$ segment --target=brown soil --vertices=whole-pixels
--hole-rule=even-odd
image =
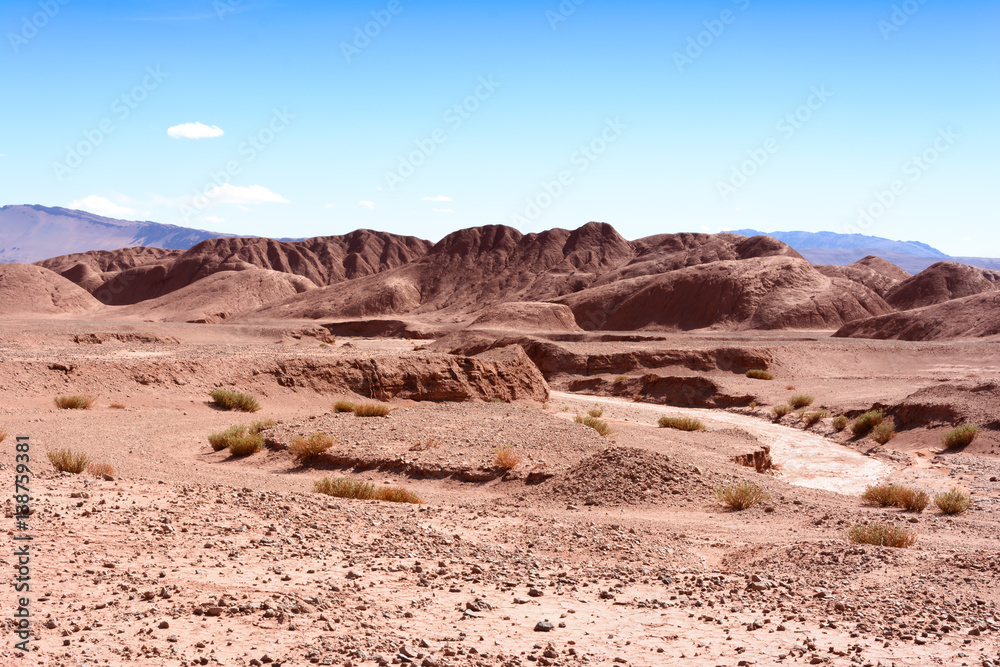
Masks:
[[[10,640],[0,647],[0,664],[61,665],[329,664],[524,665],[914,664],[977,665],[1000,660],[1000,458],[994,422],[1000,383],[1000,351],[994,342],[915,343],[843,339],[799,331],[642,335],[565,333],[542,335],[466,332],[416,351],[410,340],[331,337],[328,327],[299,323],[257,325],[71,321],[64,318],[0,323],[0,428],[10,434],[0,447],[0,474],[14,476],[14,436],[29,435],[32,443],[32,651],[21,659]],[[829,417],[810,429],[812,439],[880,463],[890,480],[935,492],[960,485],[975,499],[968,513],[950,518],[932,506],[922,514],[865,506],[858,497],[789,483],[783,471],[793,463],[771,450],[775,469],[762,474],[736,460],[762,452],[763,424],[793,441],[805,431],[792,415],[773,425],[766,411],[796,392],[815,395],[814,407],[852,416],[875,405],[887,406],[901,433],[884,448],[832,429]],[[752,396],[758,406],[706,411],[708,430],[688,433],[655,427],[676,397],[655,387],[705,380],[710,396]],[[426,501],[420,505],[337,499],[311,493],[313,482],[328,476],[406,487]],[[269,446],[248,458],[211,451],[208,434],[269,417],[279,423],[264,431]],[[876,519],[916,530],[917,544],[904,550],[849,544],[846,528]],[[114,466],[112,479],[56,473],[44,454],[68,446]],[[755,480],[772,499],[744,512],[727,511],[713,498],[715,488]],[[612,387],[619,373],[639,389],[639,401],[548,394],[592,379]],[[338,444],[315,464],[301,465],[284,449],[292,436],[327,431]],[[206,392],[221,385],[252,392],[264,407],[256,414],[224,412],[210,405]],[[980,440],[962,452],[944,451],[940,440],[951,420],[981,420]],[[330,409],[339,400],[387,400],[393,410],[387,417],[362,418]],[[605,437],[572,419],[598,402],[613,433]],[[87,392],[97,399],[91,410],[57,410],[52,397]],[[496,449],[510,445],[522,460],[507,474],[495,468]],[[770,382],[745,377],[747,367],[767,368],[778,377]],[[16,536],[13,498],[4,501],[8,535]],[[5,613],[4,630],[12,638],[11,613]],[[447,345],[469,348],[450,356]]]

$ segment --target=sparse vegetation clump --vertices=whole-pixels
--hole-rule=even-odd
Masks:
[[[89,456],[81,452],[75,452],[68,448],[59,450],[47,452],[47,457],[55,469],[62,472],[67,472],[75,474],[80,474],[86,470],[90,462]]]
[[[0,443],[1,443],[5,440],[8,435],[7,431],[0,430]]]
[[[850,542],[857,544],[866,544],[897,548],[905,548],[913,545],[916,540],[916,532],[882,522],[870,522],[872,523],[854,525],[847,531],[847,537]]]
[[[743,481],[736,485],[717,488],[714,493],[717,499],[724,505],[735,511],[741,511],[755,506],[770,499],[770,494],[763,488],[753,482]]]
[[[611,433],[610,426],[603,420],[589,416],[585,416],[577,415],[575,419],[576,423],[580,423],[593,429],[601,436],[605,436]]]
[[[507,471],[514,469],[519,464],[520,460],[519,456],[512,447],[508,445],[504,445],[495,449],[495,466],[499,469]]]
[[[973,442],[977,436],[979,431],[979,427],[973,424],[964,424],[946,432],[943,441],[947,448],[957,448],[967,446]]]
[[[826,410],[821,410],[820,411],[804,412],[801,416],[801,420],[804,422],[806,429],[814,425],[829,416],[829,412]]]
[[[861,415],[851,423],[850,427],[853,434],[858,437],[865,436],[885,420],[885,413],[881,410],[871,410]]]
[[[893,421],[885,421],[875,426],[870,433],[870,437],[880,445],[884,445],[896,436],[895,425]]]
[[[102,478],[106,476],[113,477],[114,473],[114,469],[109,463],[93,461],[87,467],[87,472],[97,478]]]
[[[751,369],[746,372],[746,377],[753,379],[763,380],[770,381],[775,379],[775,376],[771,373],[765,370],[759,369]]]
[[[598,418],[602,417],[603,413],[603,408],[599,407],[600,406],[596,406],[588,411],[588,415],[594,418]]]
[[[613,385],[621,385],[625,383],[628,379],[627,376],[621,375],[617,376],[613,379]]]
[[[329,435],[321,432],[317,432],[305,437],[299,435],[294,437],[289,445],[289,449],[295,459],[301,463],[305,463],[315,459],[335,445],[335,440]]]
[[[386,404],[374,402],[363,403],[355,404],[353,411],[354,415],[358,417],[381,417],[388,416],[392,409]]]
[[[233,456],[247,456],[263,450],[264,444],[264,438],[258,431],[266,426],[274,425],[274,421],[260,421],[250,426],[240,425],[234,425],[224,431],[210,434],[208,439],[213,451],[220,451],[227,448]]]
[[[217,389],[209,393],[214,403],[222,409],[234,411],[253,412],[259,411],[261,407],[257,399],[250,395],[229,390]]]
[[[944,513],[950,515],[955,515],[963,513],[971,506],[972,502],[971,497],[956,487],[946,492],[937,494],[934,499],[936,506]]]
[[[332,407],[335,412],[340,413],[353,412],[355,408],[355,403],[347,401],[335,401]]]
[[[314,492],[340,498],[363,500],[379,500],[391,502],[422,504],[423,500],[415,493],[399,487],[390,487],[380,488],[369,482],[352,480],[343,478],[324,478],[314,482]]]
[[[843,431],[847,426],[849,421],[847,417],[843,415],[839,415],[832,420],[833,428],[838,432]]]
[[[122,410],[126,409],[126,405],[122,404],[123,403],[114,402],[109,405],[109,408],[114,409]]]
[[[61,409],[87,409],[91,408],[96,399],[86,395],[61,395],[54,398],[54,402],[57,407]]]
[[[928,506],[930,499],[927,493],[900,485],[893,484],[887,485],[869,485],[862,495],[862,501],[867,504],[888,507],[897,507],[910,511],[921,512]]]
[[[697,431],[706,430],[705,424],[696,418],[686,417],[671,417],[663,416],[658,421],[659,428],[670,428],[685,431]]]
[[[789,405],[783,405],[777,405],[772,408],[772,411],[776,419],[779,420],[786,415],[791,413],[794,409]]]
[[[810,395],[800,394],[792,396],[787,403],[793,408],[796,409],[807,407],[814,402],[815,398]]]

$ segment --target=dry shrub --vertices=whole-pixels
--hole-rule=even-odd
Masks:
[[[499,404],[505,404],[509,402],[499,397],[494,397],[490,399],[491,404],[492,403]]]
[[[922,512],[928,506],[930,499],[927,493],[896,484],[889,485],[869,485],[862,495],[862,501],[867,504],[887,507],[894,506],[910,511]]]
[[[972,443],[978,435],[979,430],[978,426],[971,424],[964,424],[946,432],[943,441],[947,448],[953,448],[964,447]]]
[[[124,404],[115,402],[110,404],[109,406],[112,410],[113,409],[123,410],[127,408]]]
[[[670,428],[685,431],[697,431],[706,430],[705,424],[696,418],[686,417],[671,417],[663,416],[658,421],[659,428]]]
[[[600,418],[603,414],[603,408],[596,406],[588,411],[588,416],[595,418]]]
[[[577,415],[575,419],[576,423],[580,423],[593,429],[601,436],[606,436],[611,433],[610,426],[603,420],[589,416],[585,416]]]
[[[256,398],[250,395],[229,390],[217,389],[209,393],[214,403],[225,410],[233,410],[247,412],[256,412],[260,410],[260,405]]]
[[[885,420],[885,413],[881,410],[871,410],[861,415],[852,423],[850,427],[853,434],[858,437],[862,437],[868,434],[874,428],[880,424]]]
[[[359,481],[342,478],[325,478],[314,482],[314,492],[341,498],[361,500],[377,500],[416,504],[422,504],[423,500],[415,493],[399,487],[390,487],[380,488],[369,482]]]
[[[335,401],[332,407],[335,412],[340,413],[353,412],[355,408],[355,404],[353,402],[345,401]]]
[[[632,395],[632,400],[635,402],[640,402],[642,398],[642,394],[636,393]]]
[[[375,485],[369,482],[352,480],[344,478],[324,478],[314,482],[314,492],[340,498],[360,500],[370,500],[375,498],[376,490]]]
[[[114,468],[108,463],[95,461],[90,463],[87,467],[87,472],[97,478],[102,478],[105,476],[114,476]]]
[[[353,411],[354,415],[358,417],[381,417],[388,416],[392,410],[389,406],[382,403],[372,402],[360,403],[355,405]]]
[[[301,463],[307,462],[319,456],[336,444],[334,439],[329,435],[321,432],[317,432],[305,437],[299,435],[294,437],[289,445],[289,449],[295,459]]]
[[[210,434],[208,439],[213,451],[220,451],[227,448],[233,456],[246,456],[262,450],[264,446],[264,439],[259,433],[259,428],[267,422],[257,422],[250,427],[243,425],[235,425],[221,432]]]
[[[872,439],[881,445],[884,445],[896,436],[895,425],[893,421],[884,421],[874,427],[869,434]]]
[[[916,532],[882,522],[871,522],[863,525],[854,525],[847,532],[847,537],[850,542],[857,544],[868,544],[880,546],[899,548],[905,548],[913,545],[916,540]]]
[[[617,376],[613,379],[613,384],[616,385],[620,385],[624,384],[628,380],[627,376],[621,375]]]
[[[733,510],[738,511],[750,508],[770,499],[770,494],[765,489],[752,482],[744,481],[734,486],[720,487],[714,491],[716,498],[723,504]]]
[[[776,419],[780,419],[786,415],[791,413],[793,410],[790,405],[775,405],[772,409],[774,415]]]
[[[512,447],[507,445],[496,448],[495,466],[499,469],[507,471],[514,469],[519,464],[520,460],[519,456]]]
[[[791,397],[788,402],[790,406],[796,409],[807,407],[814,402],[815,398],[811,395],[799,394]]]
[[[800,418],[805,423],[805,427],[808,428],[814,425],[829,416],[829,411],[825,410],[819,410],[821,411],[804,412]]]
[[[8,435],[7,431],[0,430],[0,443],[1,443],[5,440]]]
[[[249,428],[250,432],[257,434],[263,429],[272,427],[277,425],[277,421],[273,419],[268,419],[266,420],[259,420],[252,423]]]
[[[963,513],[971,506],[972,502],[971,497],[967,494],[963,493],[959,488],[955,487],[947,492],[937,494],[934,499],[936,506],[944,513],[950,515],[955,515]]]
[[[849,421],[847,417],[843,415],[839,415],[832,420],[832,424],[834,428],[837,432],[843,431],[847,426]]]
[[[54,397],[54,402],[57,407],[61,409],[89,409],[95,401],[95,398],[85,395],[62,395]]]
[[[786,388],[786,390],[791,391],[795,390],[797,388],[793,385],[787,385]]]
[[[775,376],[771,373],[765,370],[759,369],[751,369],[746,372],[746,377],[753,379],[765,380],[770,381],[775,379]]]
[[[84,472],[89,464],[90,460],[87,454],[80,452],[74,452],[69,448],[60,450],[48,452],[47,457],[55,469],[62,472],[67,472],[77,474]]]

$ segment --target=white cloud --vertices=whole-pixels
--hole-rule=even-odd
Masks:
[[[196,121],[195,123],[186,123],[168,128],[167,133],[171,138],[185,138],[192,139],[213,138],[221,136],[225,133],[219,126],[209,126]]]
[[[371,201],[363,200],[358,203],[359,205],[364,207],[370,210],[374,209],[376,205],[375,203]]]
[[[263,186],[258,185],[246,186],[236,186],[228,184],[212,188],[206,192],[206,197],[214,203],[221,204],[231,204],[243,206],[250,205],[256,205],[264,203],[290,203],[287,199]]]
[[[0,154],[0,158],[3,158],[8,156],[5,154]]]
[[[454,210],[445,208],[435,208],[431,211],[438,213],[450,213],[448,214],[454,213]]]
[[[327,203],[324,208],[328,209],[332,209],[336,208],[335,204],[333,203]]]
[[[705,232],[710,232],[710,228],[708,226],[702,225],[701,224],[700,229]]]
[[[204,216],[204,221],[215,224],[220,224],[225,222],[225,219],[219,216]]]
[[[106,198],[95,195],[90,195],[81,199],[73,201],[68,204],[68,208],[87,211],[96,215],[113,218],[122,218],[134,214],[135,210],[115,203]]]
[[[452,197],[441,195],[431,197],[430,196],[422,198],[422,201],[435,202],[452,202]]]

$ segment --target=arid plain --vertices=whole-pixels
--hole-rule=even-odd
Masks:
[[[0,469],[14,477],[14,436],[30,436],[32,464],[32,652],[19,661],[11,642],[0,650],[3,664],[296,665],[673,665],[1000,665],[1000,342],[987,330],[994,280],[947,264],[911,278],[873,260],[850,267],[814,267],[777,242],[718,234],[619,243],[607,227],[589,226],[560,237],[558,254],[491,230],[427,245],[390,239],[372,257],[343,252],[328,274],[310,273],[304,249],[292,263],[239,238],[205,244],[246,244],[216,262],[139,250],[3,267],[4,322],[0,323],[0,429],[7,432]],[[868,504],[860,497],[869,485],[893,483],[936,495],[956,488],[973,499],[967,512],[947,516],[931,501],[923,512]],[[415,492],[420,504],[338,498],[313,492],[322,478],[343,478]],[[209,435],[262,420],[263,450],[244,457],[210,446]],[[853,543],[848,530],[873,522],[889,523],[915,539],[906,549]],[[114,468],[108,476],[56,472],[45,455],[68,447]],[[896,428],[884,445],[835,423],[873,410]],[[742,512],[723,505],[715,492],[743,482],[758,484],[769,497]],[[221,410],[208,395],[219,388],[251,394],[261,405],[254,414]],[[293,456],[297,436],[328,433],[333,446],[305,462]],[[334,410],[335,401],[384,404],[391,412],[374,418]],[[947,448],[944,434],[965,423],[980,427],[971,445]],[[658,426],[662,416],[698,419],[706,429],[685,431]],[[59,395],[90,395],[90,409],[57,409]],[[943,331],[934,318],[959,326],[942,308],[964,309],[962,331]],[[779,418],[773,410],[801,395],[813,400]],[[611,430],[604,435],[575,419],[591,413]],[[7,498],[5,533],[14,536],[15,503]],[[865,339],[849,329],[864,321]],[[501,451],[518,459],[498,465]]]

